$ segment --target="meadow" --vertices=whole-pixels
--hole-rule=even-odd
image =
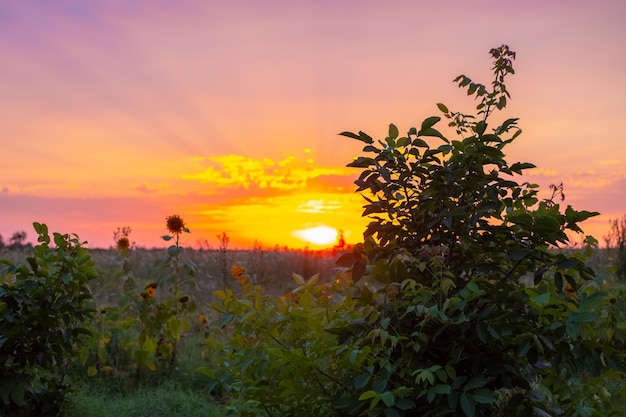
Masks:
[[[176,214],[166,217],[166,250],[134,249],[127,226],[114,232],[115,250],[88,250],[78,236],[49,231],[45,224],[34,223],[38,245],[23,252],[9,251],[0,265],[0,355],[5,371],[0,383],[1,413],[13,416],[46,415],[84,416],[213,415],[303,417],[334,416],[437,417],[592,417],[625,415],[626,373],[626,262],[626,218],[615,222],[602,250],[597,239],[583,233],[584,221],[599,214],[565,205],[564,184],[551,184],[549,198],[539,198],[538,185],[513,181],[534,164],[506,161],[503,149],[521,134],[516,118],[509,118],[487,131],[491,116],[506,107],[509,95],[503,80],[513,72],[514,53],[506,44],[492,50],[494,80],[489,88],[460,74],[454,81],[478,102],[475,115],[456,112],[441,103],[436,104],[456,138],[450,140],[436,127],[442,118],[432,115],[404,135],[391,123],[386,138],[376,140],[364,132],[344,132],[340,135],[363,143],[363,154],[347,165],[362,171],[355,183],[365,199],[364,214],[370,218],[362,243],[332,251],[228,250],[226,243],[215,249],[192,250],[187,246],[191,226]],[[581,237],[574,246],[571,236]]]
[[[223,416],[235,414],[239,406],[226,406],[232,400],[229,387],[221,386],[213,372],[206,373],[208,367],[217,366],[215,346],[227,343],[232,336],[223,330],[218,311],[211,306],[219,300],[215,292],[233,291],[241,294],[248,280],[263,288],[263,293],[275,300],[290,294],[299,286],[291,274],[310,278],[319,272],[319,282],[325,289],[339,277],[345,276],[346,267],[337,267],[336,260],[352,249],[319,251],[301,250],[265,250],[260,247],[253,250],[185,249],[180,256],[181,263],[194,266],[184,287],[195,306],[188,329],[180,336],[175,367],[170,368],[163,364],[142,374],[138,370],[141,365],[128,356],[130,352],[109,345],[105,355],[116,356],[114,366],[90,375],[89,368],[90,359],[83,355],[80,366],[72,368],[72,391],[64,401],[61,415],[68,417],[133,416],[137,417],[161,415],[174,416]],[[93,354],[104,341],[111,342],[105,335],[104,327],[127,331],[137,336],[137,328],[118,326],[120,305],[128,307],[128,295],[136,293],[135,301],[139,300],[141,291],[152,282],[166,283],[171,277],[169,268],[163,268],[162,259],[167,252],[163,249],[130,249],[126,251],[112,248],[90,250],[98,275],[90,283],[96,315],[92,324],[94,335],[86,349]],[[597,284],[621,300],[617,306],[623,311],[621,299],[626,290],[615,274],[616,249],[596,249],[587,260],[587,264],[597,272]],[[32,255],[32,248],[0,250],[0,258],[19,263]],[[609,384],[615,394],[623,388],[621,380]],[[113,320],[104,320],[108,310],[116,311]],[[589,362],[589,374],[594,375],[594,363]],[[583,252],[583,248],[578,247],[571,251]],[[262,414],[262,406],[254,411]],[[267,415],[281,415],[267,411]],[[240,278],[245,272],[246,280]]]

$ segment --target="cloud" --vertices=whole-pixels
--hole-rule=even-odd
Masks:
[[[159,183],[156,185],[151,185],[145,182],[141,184],[133,183],[131,186],[132,189],[143,193],[153,193],[160,190],[169,189],[170,187],[168,183]]]
[[[343,207],[341,201],[333,200],[329,201],[322,199],[317,199],[313,200],[309,200],[297,206],[297,211],[303,213],[320,213],[336,211],[341,210]]]
[[[343,168],[328,168],[315,166],[313,159],[307,158],[304,162],[293,156],[277,161],[269,158],[255,159],[239,155],[230,154],[223,156],[209,158],[210,166],[206,167],[203,171],[191,174],[183,174],[180,178],[214,184],[219,187],[234,188],[242,187],[247,190],[254,186],[263,189],[297,190],[305,188],[310,181],[327,176],[342,176],[351,177],[355,173]]]

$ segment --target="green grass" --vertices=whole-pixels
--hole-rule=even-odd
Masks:
[[[225,408],[215,403],[207,393],[198,388],[193,388],[182,384],[174,379],[164,381],[158,385],[149,385],[141,386],[127,393],[117,389],[113,389],[102,381],[95,381],[83,383],[77,391],[70,397],[63,417],[158,417],[162,416],[175,417],[221,417],[226,415]]]

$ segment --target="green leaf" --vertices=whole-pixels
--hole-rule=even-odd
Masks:
[[[10,393],[12,402],[18,406],[20,406],[20,407],[24,405],[24,401],[25,389],[23,385],[19,384],[12,387]]]
[[[427,142],[420,138],[417,138],[412,141],[412,145],[418,147],[429,148],[429,146]]]
[[[533,300],[538,306],[543,307],[549,303],[550,301],[550,295],[549,291],[544,293],[538,294]]]
[[[394,124],[390,124],[389,126],[389,130],[388,137],[391,139],[395,139],[398,137],[399,133],[398,129]]]
[[[369,399],[378,397],[379,395],[380,394],[372,390],[369,390],[364,392],[359,396],[359,400],[361,401]]]
[[[449,111],[447,107],[443,104],[441,103],[437,103],[437,108],[438,106],[439,110],[446,114],[450,112]]]
[[[174,245],[170,245],[172,246],[168,247],[167,252],[169,257],[173,258],[177,256],[183,252],[184,250],[182,247]]]
[[[365,274],[367,265],[366,260],[362,259],[360,259],[353,265],[352,270],[352,278],[353,282],[358,282],[363,276]]]
[[[165,241],[168,241],[172,239],[172,236],[168,235],[164,235],[160,237]]]
[[[474,398],[475,402],[486,404],[494,403],[497,400],[493,391],[485,388],[483,388],[476,391],[472,394]]]
[[[337,259],[335,263],[337,266],[344,267],[350,267],[354,265],[359,259],[362,259],[362,256],[353,252],[349,252],[343,254]]]
[[[475,404],[472,395],[466,393],[462,393],[460,396],[459,401],[461,407],[466,417],[474,417],[475,413]]]
[[[442,139],[448,143],[448,139],[443,136],[439,131],[433,128],[426,128],[428,129],[424,129],[420,130],[419,135],[421,136],[434,137],[438,137]]]
[[[299,274],[296,273],[292,273],[292,277],[295,282],[299,285],[305,285],[305,281],[303,277]]]
[[[561,224],[557,218],[547,215],[537,216],[537,217],[533,226],[533,230],[538,233],[545,235],[553,234],[560,231]]]
[[[563,277],[561,273],[557,271],[555,274],[554,279],[555,277],[555,286],[558,292],[562,292],[563,290]]]
[[[395,398],[392,392],[388,391],[385,392],[381,394],[381,398],[384,404],[388,407],[389,407],[393,406],[395,402]]]
[[[362,388],[366,386],[370,380],[372,375],[369,373],[362,373],[355,378],[354,382],[354,386],[357,390]]]
[[[441,117],[437,116],[432,116],[427,118],[422,122],[422,123],[420,131],[425,131],[429,129],[441,120]]]
[[[362,168],[366,168],[372,165],[375,165],[375,161],[373,158],[365,157],[359,157],[347,165],[349,167]]]
[[[465,385],[463,389],[466,392],[474,389],[483,387],[487,382],[487,381],[484,375],[480,375],[472,378]]]
[[[359,134],[355,134],[351,132],[341,132],[339,135],[362,141],[369,144],[373,143],[375,141],[370,136],[362,132],[359,132]]]

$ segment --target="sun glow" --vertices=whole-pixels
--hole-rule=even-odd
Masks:
[[[328,245],[332,244],[337,241],[338,235],[338,231],[334,228],[327,226],[318,226],[305,229],[293,231],[293,235],[306,242],[317,245]]]

